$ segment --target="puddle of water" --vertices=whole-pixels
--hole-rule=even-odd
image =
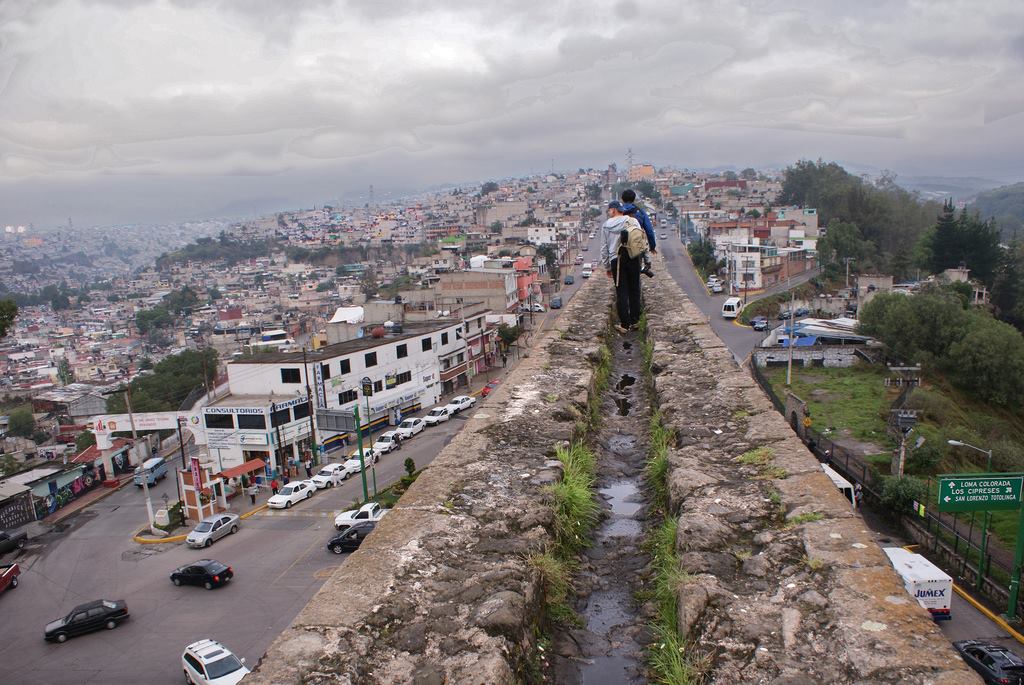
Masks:
[[[619,393],[623,391],[634,384],[636,380],[632,375],[626,374],[621,377],[620,381],[616,384],[616,389]]]
[[[637,440],[635,436],[627,434],[617,434],[610,437],[608,441],[608,447],[609,451],[618,456],[630,456],[634,453]]]
[[[592,662],[587,668],[587,676],[586,681],[588,685],[620,685],[627,683],[635,682],[635,660],[621,656],[612,655],[592,658]]]
[[[621,518],[609,522],[602,528],[601,535],[602,538],[620,537],[638,539],[642,533],[642,525],[640,521],[628,518]]]
[[[632,615],[626,610],[630,603],[628,595],[620,590],[615,591],[596,591],[591,594],[584,610],[587,623],[587,629],[596,634],[614,639],[614,635],[609,631],[614,627],[632,622]]]
[[[632,517],[642,508],[642,503],[629,501],[638,496],[639,491],[634,481],[628,480],[613,483],[599,490],[600,494],[608,498],[613,516]]]
[[[621,397],[614,400],[617,406],[617,414],[620,416],[628,416],[630,412],[630,402],[628,398],[621,398]]]

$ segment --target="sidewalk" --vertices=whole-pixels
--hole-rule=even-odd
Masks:
[[[133,482],[134,474],[125,474],[120,476],[116,487],[97,486],[93,490],[40,520],[41,524],[55,525],[97,502],[119,491],[126,485]]]

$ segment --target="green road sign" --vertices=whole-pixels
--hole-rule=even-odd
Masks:
[[[1021,505],[1022,482],[1024,484],[1024,474],[963,474],[939,477],[938,511],[947,512],[1009,510],[1018,509]]]

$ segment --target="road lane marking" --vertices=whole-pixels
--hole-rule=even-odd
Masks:
[[[293,562],[275,579],[272,584],[276,584],[295,567],[296,564],[300,561],[315,547],[324,544],[319,540],[313,540],[301,554],[297,556]]]

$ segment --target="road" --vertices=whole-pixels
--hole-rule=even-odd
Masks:
[[[4,665],[3,681],[23,685],[60,685],[66,683],[113,683],[158,685],[181,682],[180,654],[187,643],[211,636],[254,664],[347,555],[332,555],[324,547],[334,532],[333,517],[361,498],[360,478],[351,478],[342,486],[319,492],[315,497],[286,511],[262,512],[242,522],[240,531],[199,552],[180,544],[138,545],[130,538],[147,520],[142,493],[131,485],[69,519],[58,531],[31,541],[16,559],[23,569],[20,585],[0,598],[4,619],[0,631],[0,659]],[[42,638],[44,624],[67,613],[76,604],[98,598],[126,599],[132,617],[114,631],[103,631],[75,638],[62,645],[46,643]],[[419,469],[427,465],[465,423],[464,415],[407,440],[402,449],[382,457],[375,470],[380,488],[404,475],[404,460],[411,456]],[[235,579],[225,587],[211,591],[195,587],[174,587],[167,577],[173,568],[209,556],[234,567]],[[177,498],[172,477],[153,487],[153,498],[159,502],[161,493]]]

